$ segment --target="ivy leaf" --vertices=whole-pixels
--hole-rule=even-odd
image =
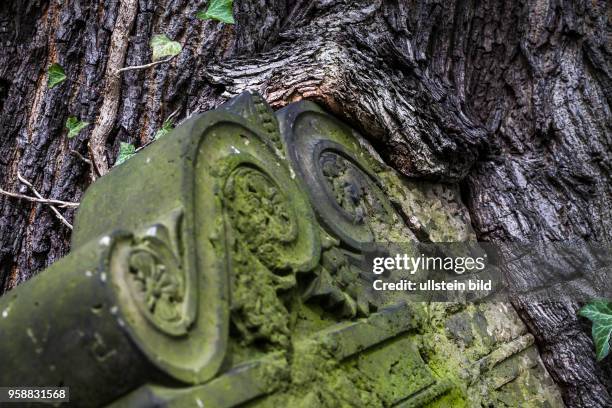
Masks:
[[[165,34],[160,34],[152,37],[150,44],[153,51],[153,61],[156,61],[165,57],[178,55],[181,52],[182,48],[181,44],[178,42],[170,40]]]
[[[66,80],[66,76],[64,70],[59,64],[55,63],[48,68],[48,80],[47,84],[49,89],[53,88]]]
[[[609,353],[610,349],[610,339],[612,332],[612,302],[603,300],[597,300],[588,304],[579,310],[578,314],[589,319],[593,322],[592,331],[592,336],[596,347],[597,359],[599,361],[603,360]]]
[[[211,0],[206,11],[202,10],[196,14],[196,18],[203,20],[215,20],[226,23],[231,24],[235,23],[233,16],[233,0]]]
[[[167,134],[174,128],[173,123],[171,119],[166,119],[163,123],[161,128],[156,132],[154,136],[154,140],[157,140]]]
[[[136,151],[135,146],[129,143],[121,142],[120,144],[120,148],[118,157],[116,161],[115,166],[119,165],[123,163],[132,157],[136,154]]]
[[[68,131],[67,137],[72,138],[78,135],[82,129],[83,129],[89,125],[89,123],[78,120],[76,117],[69,117],[66,122],[65,126]]]

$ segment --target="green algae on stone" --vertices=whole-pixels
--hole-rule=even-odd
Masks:
[[[398,251],[410,251],[412,241],[467,241],[475,239],[457,185],[407,180],[385,165],[365,139],[312,103],[298,102],[274,114],[261,96],[245,93],[211,112],[192,118],[96,182],[85,195],[76,220],[72,254],[0,301],[0,330],[16,339],[0,374],[46,385],[63,381],[70,387],[81,386],[88,394],[73,394],[79,406],[112,404],[116,407],[185,406],[247,407],[384,407],[561,406],[559,395],[539,360],[532,338],[514,310],[502,304],[410,303],[403,293],[370,293],[370,271],[361,270],[360,262],[372,245],[396,243]],[[42,357],[34,375],[17,363],[38,352]],[[61,333],[79,333],[80,343],[65,342]],[[45,302],[45,312],[28,298],[28,292]],[[77,355],[83,367],[67,363]],[[116,381],[116,372],[122,372],[123,381]],[[48,316],[63,316],[57,322]]]

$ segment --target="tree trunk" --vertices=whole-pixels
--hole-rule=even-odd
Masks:
[[[459,184],[480,241],[542,241],[577,240],[609,243],[612,236],[612,186],[610,176],[612,133],[612,55],[611,3],[603,1],[447,1],[237,0],[234,6],[235,26],[195,19],[195,12],[205,7],[206,1],[168,0],[69,0],[6,0],[0,6],[0,187],[7,191],[29,193],[17,178],[18,171],[46,197],[77,202],[95,174],[82,158],[97,150],[111,166],[117,157],[120,141],[145,145],[174,110],[180,121],[194,112],[210,109],[245,89],[260,91],[275,109],[300,99],[312,99],[364,132],[388,163],[408,177]],[[572,407],[612,407],[611,359],[597,364],[586,326],[576,318],[577,305],[571,302],[539,305],[517,301],[515,306],[536,337],[545,365],[564,391],[565,404]],[[3,196],[0,200],[0,294],[32,276],[69,251],[70,230],[55,217],[49,207]],[[183,44],[183,51],[171,61],[149,69],[124,72],[114,79],[116,69],[151,62],[150,38],[163,33]],[[46,72],[51,63],[60,63],[69,78],[61,85],[48,90]],[[64,124],[70,115],[92,124],[76,137],[68,140]],[[74,210],[59,209],[71,221]]]

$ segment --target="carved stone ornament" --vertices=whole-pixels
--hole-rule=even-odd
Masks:
[[[114,259],[110,262],[117,265],[121,271],[114,272],[122,275],[123,282],[129,289],[133,301],[141,314],[146,318],[149,323],[162,332],[171,336],[180,336],[186,334],[193,319],[193,305],[187,303],[187,287],[188,283],[180,263],[180,254],[174,252],[166,226],[156,225],[147,231],[148,235],[133,238],[130,242],[126,243],[124,250],[116,249],[114,257],[122,259]]]
[[[85,194],[76,219],[71,254],[0,299],[0,383],[4,386],[68,386],[73,407],[258,407],[297,406],[322,408],[343,406],[392,407],[503,406],[516,402],[521,406],[561,406],[558,391],[543,368],[530,334],[513,310],[502,304],[409,303],[401,294],[387,295],[372,291],[373,274],[362,266],[374,245],[406,245],[419,239],[468,241],[474,237],[458,191],[443,185],[405,180],[386,166],[361,135],[311,102],[292,103],[275,114],[260,95],[246,92],[215,110],[191,118],[93,184]]]

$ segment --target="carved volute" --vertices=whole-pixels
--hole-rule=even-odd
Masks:
[[[245,93],[213,111],[193,117],[94,184],[85,194],[76,221],[71,254],[0,300],[0,350],[0,384],[69,385],[74,406],[146,407],[150,406],[251,407],[286,406],[328,407],[343,406],[402,407],[490,404],[493,398],[525,401],[525,406],[557,405],[560,400],[540,362],[533,340],[514,311],[502,305],[415,304],[371,290],[372,273],[363,268],[363,259],[373,244],[473,240],[473,233],[457,189],[443,185],[405,180],[382,162],[368,143],[355,131],[311,102],[298,102],[274,113],[260,95]]]

